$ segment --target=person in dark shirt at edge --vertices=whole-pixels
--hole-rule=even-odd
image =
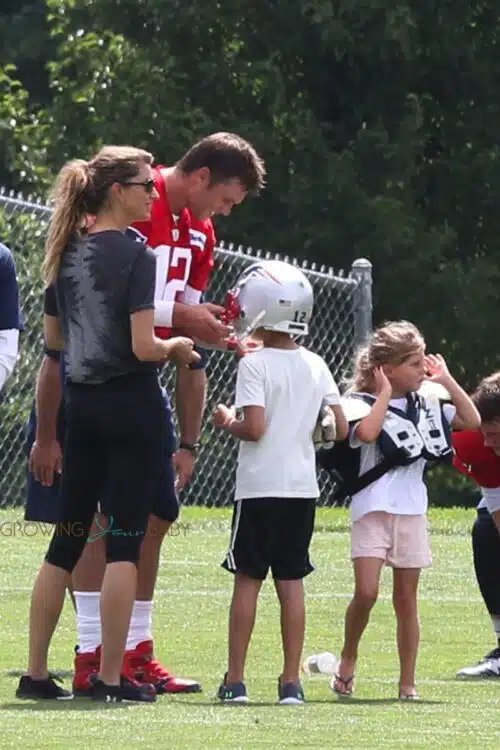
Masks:
[[[104,498],[104,511],[124,533],[106,537],[107,566],[102,588],[102,654],[99,674],[94,675],[92,697],[96,700],[132,700],[150,702],[156,699],[154,687],[131,682],[121,674],[129,622],[135,596],[138,555],[152,505],[162,481],[167,439],[162,394],[157,375],[158,365],[169,359],[187,365],[199,359],[191,339],[182,337],[161,340],[154,335],[155,254],[123,233],[132,222],[148,219],[156,192],[152,175],[152,155],[136,148],[108,146],[87,162],[79,159],[65,164],[58,177],[54,192],[54,209],[49,228],[44,266],[44,282],[55,286],[59,316],[44,315],[44,331],[48,349],[64,351],[67,369],[66,416],[67,422],[63,457],[61,515],[35,583],[31,601],[28,671],[20,680],[16,695],[21,698],[70,698],[72,694],[57,685],[47,668],[49,644],[60,616],[69,579],[83,551],[99,498]],[[96,214],[96,223],[86,232],[80,231],[88,214]]]

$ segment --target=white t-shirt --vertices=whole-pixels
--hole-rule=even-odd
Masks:
[[[387,472],[380,478],[352,496],[351,511],[351,517],[353,522],[367,514],[374,511],[384,511],[391,514],[412,515],[421,515],[427,513],[428,503],[427,487],[423,480],[423,474],[426,464],[426,460],[421,458],[406,466],[399,466]],[[361,447],[360,464],[360,476],[382,461],[382,455],[376,443],[367,444],[360,441],[355,435],[356,424],[351,429],[350,445],[354,448]],[[407,398],[399,398],[390,400],[390,405],[406,413],[407,407]],[[445,404],[443,408],[444,418],[451,423],[456,413],[456,408],[450,404]]]
[[[316,474],[315,452],[312,436],[322,404],[337,405],[340,401],[338,388],[324,360],[315,354],[301,347],[293,350],[270,348],[265,348],[247,355],[240,360],[238,368],[235,405],[237,409],[247,406],[260,406],[265,408],[266,430],[260,441],[240,441],[236,481],[235,499],[261,497],[296,497],[305,498],[318,497],[319,491]]]

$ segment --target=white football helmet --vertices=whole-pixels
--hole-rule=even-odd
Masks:
[[[274,260],[257,261],[246,268],[238,279],[233,289],[226,296],[226,321],[233,326],[237,336],[246,336],[258,328],[273,331],[284,332],[294,336],[307,334],[310,320],[312,315],[314,298],[311,284],[300,269],[285,262]]]

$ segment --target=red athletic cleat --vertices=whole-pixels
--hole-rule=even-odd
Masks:
[[[73,688],[73,694],[76,696],[92,696],[93,688],[89,680],[90,676],[99,672],[100,664],[100,656],[101,648],[99,645],[94,652],[80,653],[77,645],[75,649]]]
[[[181,693],[196,693],[201,692],[201,685],[194,680],[177,677],[171,674],[154,656],[153,641],[145,641],[138,644],[136,648],[125,653],[124,671],[133,676],[139,683],[150,683],[154,686],[158,694],[168,693],[172,694]]]
[[[93,652],[83,653],[79,653],[78,647],[75,648],[74,672],[73,685],[73,693],[75,697],[92,697],[95,692],[95,687],[92,680],[93,676],[97,677],[99,673],[101,653],[101,645]],[[122,675],[131,685],[139,685],[138,681],[134,679],[134,676],[127,660],[124,660]],[[156,694],[156,688],[150,684],[149,687],[149,693]],[[143,680],[141,684],[146,684],[148,680]]]

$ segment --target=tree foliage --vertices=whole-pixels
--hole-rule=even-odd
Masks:
[[[345,268],[358,256],[368,257],[374,264],[375,321],[406,317],[422,327],[431,349],[443,352],[465,384],[472,387],[479,377],[499,367],[496,338],[496,300],[500,270],[500,174],[497,130],[500,119],[500,101],[496,93],[500,74],[499,29],[500,5],[490,1],[321,0],[189,0],[35,0],[5,4],[0,14],[0,35],[17,28],[0,57],[0,125],[2,129],[3,169],[13,187],[39,193],[45,191],[58,167],[69,157],[89,154],[105,142],[128,142],[151,149],[159,162],[173,163],[198,136],[228,128],[250,139],[267,159],[269,185],[260,199],[239,207],[229,219],[218,221],[219,237]],[[24,12],[37,8],[25,32],[19,33]],[[38,74],[29,73],[36,57]]]

